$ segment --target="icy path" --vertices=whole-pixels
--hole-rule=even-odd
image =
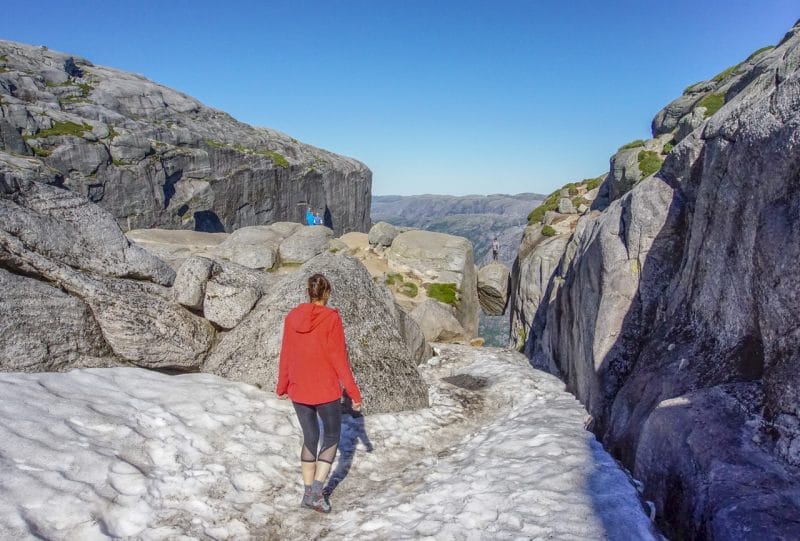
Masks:
[[[257,389],[206,375],[167,376],[139,369],[90,369],[61,374],[0,374],[0,539],[311,539],[315,538],[402,539],[652,539],[651,526],[627,477],[583,427],[586,413],[556,378],[531,369],[523,356],[503,350],[447,346],[421,370],[431,385],[431,408],[421,411],[348,418],[330,497],[335,511],[326,516],[297,508],[301,491],[297,460],[301,440],[291,405]]]

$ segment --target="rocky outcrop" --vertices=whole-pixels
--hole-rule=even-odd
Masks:
[[[657,513],[669,537],[720,539],[796,538],[800,533],[795,507],[800,495],[800,356],[800,298],[797,294],[800,221],[797,173],[800,168],[800,147],[796,135],[800,122],[800,27],[795,27],[775,49],[760,52],[709,82],[695,85],[655,117],[653,135],[682,139],[672,148],[663,148],[664,163],[657,172],[618,190],[607,180],[598,197],[606,211],[582,216],[566,246],[528,329],[526,351],[557,370],[593,416],[593,429],[643,484],[645,497],[655,502]],[[541,243],[519,263],[522,267]]]
[[[306,281],[310,274],[321,272],[332,282],[331,306],[339,310],[344,324],[351,366],[370,411],[395,411],[421,407],[427,404],[426,389],[416,369],[427,350],[420,346],[419,329],[409,332],[412,321],[400,315],[393,299],[386,289],[376,285],[360,262],[347,256],[326,252],[312,259],[273,287],[258,303],[253,311],[233,330],[226,334],[204,364],[204,370],[224,377],[257,385],[266,389],[272,388],[276,381],[283,319],[290,309],[302,302],[307,302]]]
[[[478,278],[477,285],[479,302],[483,311],[488,315],[504,315],[509,293],[509,283],[510,271],[506,266],[499,262],[495,262],[481,268],[478,272]]]
[[[181,372],[206,370],[267,388],[274,386],[283,317],[290,308],[305,299],[305,280],[310,272],[324,272],[334,284],[333,302],[343,314],[351,363],[368,399],[371,412],[417,408],[427,404],[427,392],[415,367],[432,354],[417,323],[400,309],[385,287],[377,285],[359,261],[327,251],[300,269],[281,267],[270,274],[225,260],[189,256],[176,273],[165,263],[128,240],[110,215],[77,193],[0,173],[0,285],[5,293],[0,298],[0,371],[65,371],[76,367],[128,365]]]
[[[307,205],[324,214],[324,223],[338,234],[353,230],[366,231],[369,226],[371,171],[360,162],[300,143],[277,131],[249,126],[188,96],[130,73],[92,64],[89,60],[22,44],[0,40],[0,57],[4,58],[0,74],[0,171],[12,173],[18,178],[39,180],[68,188],[107,208],[124,230],[147,228],[184,229],[217,232],[282,221],[302,222]]]
[[[648,169],[646,159],[655,160],[658,164],[666,154],[664,148],[673,138],[670,133],[650,140],[636,142],[623,146],[610,160],[610,170],[605,182],[606,188],[609,192],[608,197],[612,200],[616,200],[631,189],[635,185],[643,179],[657,170],[658,166],[654,170]]]
[[[472,245],[467,239],[444,234],[425,231],[407,231],[398,235],[386,252],[389,268],[398,272],[412,272],[418,275],[427,283],[440,284],[455,284],[456,296],[454,302],[456,318],[467,335],[471,337],[477,335],[479,302],[477,296],[477,273],[473,258]]]

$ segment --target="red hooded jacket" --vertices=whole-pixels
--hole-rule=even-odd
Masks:
[[[288,394],[292,401],[304,404],[313,405],[334,401],[342,396],[342,384],[354,403],[360,403],[362,399],[361,394],[353,378],[348,359],[342,322],[337,310],[311,303],[304,303],[291,310],[285,319],[280,358],[278,381],[276,391],[278,395]]]

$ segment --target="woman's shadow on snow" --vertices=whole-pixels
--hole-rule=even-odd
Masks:
[[[366,432],[363,414],[352,409],[352,401],[345,393],[342,402],[342,424],[338,451],[339,457],[334,470],[330,475],[324,491],[329,496],[348,474],[354,459],[359,440],[363,443],[367,452],[372,452],[374,448]]]

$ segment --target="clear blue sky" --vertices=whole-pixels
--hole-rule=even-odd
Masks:
[[[623,143],[648,136],[651,117],[691,83],[709,78],[765,45],[777,43],[800,16],[798,0],[548,1],[322,0],[240,1],[99,1],[61,2],[38,0],[34,2],[6,2],[0,12],[0,38],[30,43],[87,57],[93,62],[135,72],[184,92],[247,123],[275,128],[311,144],[360,159],[374,171],[374,194],[548,192],[569,181],[600,174],[608,169],[608,158]]]

